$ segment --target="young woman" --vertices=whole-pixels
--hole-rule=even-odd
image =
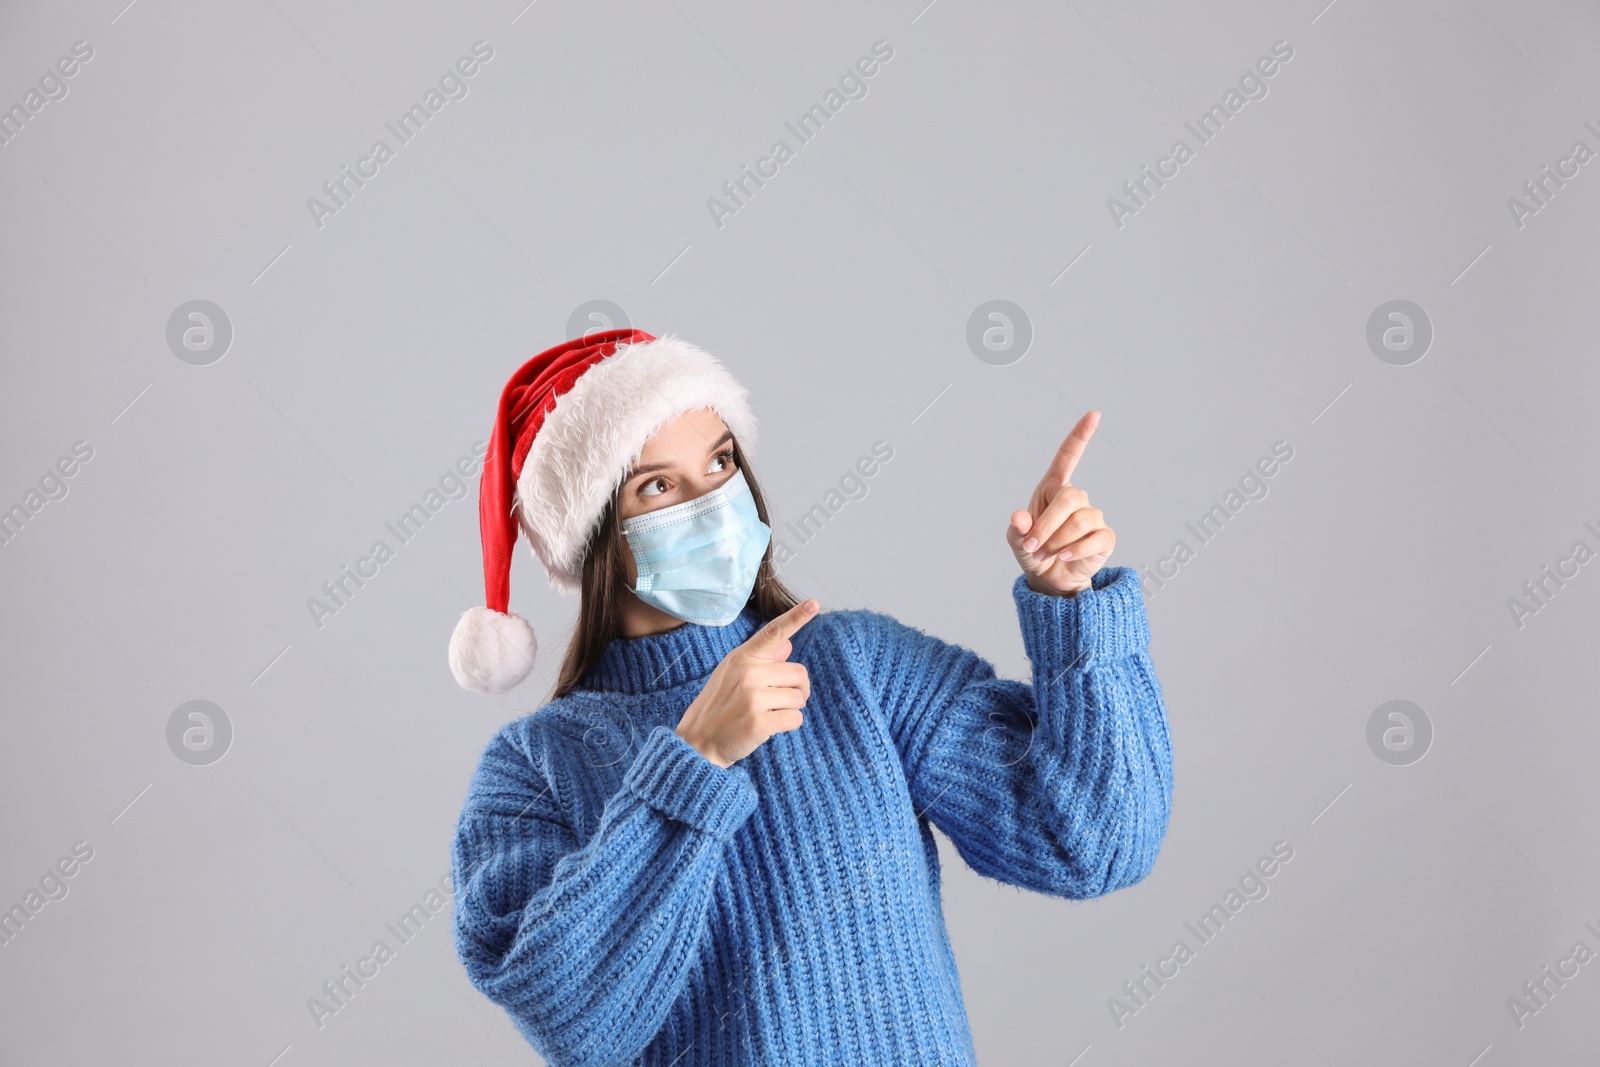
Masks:
[[[1012,513],[1005,536],[1022,570],[1011,587],[1034,684],[999,679],[984,658],[879,613],[798,603],[773,572],[767,511],[748,461],[756,430],[744,390],[710,354],[674,337],[617,329],[561,344],[527,362],[505,386],[483,472],[480,507],[488,606],[464,612],[451,639],[450,667],[463,686],[500,693],[522,681],[537,654],[532,627],[508,611],[510,554],[519,525],[558,589],[582,594],[576,628],[551,701],[500,730],[484,751],[459,820],[453,851],[456,948],[474,986],[506,1010],[536,1051],[555,1067],[615,1065],[972,1065],[976,1059],[941,905],[936,825],[977,873],[1042,893],[1084,900],[1139,882],[1150,871],[1167,826],[1171,792],[1171,746],[1136,571],[1104,566],[1115,536],[1070,477],[1099,419],[1090,411],[1063,443],[1026,509]]]

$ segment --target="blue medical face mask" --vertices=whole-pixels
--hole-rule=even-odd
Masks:
[[[684,503],[625,519],[621,524],[637,565],[638,577],[633,591],[641,600],[673,616],[695,624],[722,626],[736,619],[748,601],[771,537],[771,528],[761,521],[742,468],[716,489]]]

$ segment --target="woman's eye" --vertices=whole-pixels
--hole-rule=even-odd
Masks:
[[[666,479],[658,477],[642,484],[639,489],[640,496],[655,496],[666,491],[663,487],[652,492],[652,487],[662,486]]]
[[[708,472],[719,472],[731,466],[733,462],[733,454],[731,450],[726,450],[716,454],[713,458]]]

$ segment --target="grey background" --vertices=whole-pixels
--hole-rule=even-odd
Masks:
[[[1076,478],[1119,535],[1112,564],[1150,568],[1182,538],[1196,553],[1163,588],[1143,579],[1177,761],[1172,827],[1148,883],[1078,906],[978,879],[946,846],[946,910],[984,1063],[1551,1064],[1596,1047],[1600,964],[1591,962],[1519,1030],[1506,1002],[1600,923],[1594,639],[1600,576],[1590,563],[1519,629],[1506,602],[1600,524],[1593,404],[1600,163],[1589,164],[1519,229],[1506,201],[1600,122],[1600,15],[1592,4],[1470,0],[1191,4],[707,4],[162,2],[0,7],[0,102],[11,104],[80,39],[95,55],[1,152],[0,506],[11,507],[80,439],[95,455],[0,553],[5,694],[1,903],[9,908],[78,840],[95,855],[0,953],[0,1062],[147,1064],[537,1063],[508,1020],[466,982],[443,911],[320,1030],[305,1004],[446,873],[452,827],[481,747],[502,723],[540,706],[575,610],[519,545],[511,602],[541,633],[544,676],[500,700],[460,691],[444,663],[451,625],[482,594],[474,484],[319,630],[305,603],[487,434],[499,387],[588,300],[611,300],[650,333],[677,332],[716,353],[749,386],[762,429],[754,464],[781,521],[810,510],[879,439],[895,456],[797,555],[784,577],[827,607],[869,606],[979,650],[1006,676],[1026,677],[1003,529],[1083,410],[1105,413]],[[1269,887],[1120,1029],[1107,1004],[1280,839],[1296,850]],[[305,204],[480,39],[495,55],[408,145],[319,230]],[[1105,204],[1280,39],[1295,56],[1139,213],[1117,228]],[[895,54],[809,144],[719,229],[705,201],[761,155],[879,39]],[[1367,748],[1367,718],[1395,698],[1423,707],[1435,732],[1425,759],[1393,767]],[[1435,337],[1421,361],[1393,367],[1366,346],[1367,317],[1394,298],[1423,307]],[[224,308],[234,335],[223,359],[195,367],[167,348],[168,315],[196,298]],[[994,298],[1023,307],[1034,335],[1023,358],[996,367],[967,347],[968,316]],[[197,767],[168,749],[168,717],[201,698],[224,709],[234,734],[223,759]],[[1207,545],[1186,530],[1280,440],[1295,454]]]

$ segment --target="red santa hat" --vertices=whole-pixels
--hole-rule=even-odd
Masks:
[[[502,391],[480,479],[480,518],[486,606],[469,608],[459,618],[450,641],[449,664],[462,687],[485,693],[502,693],[518,685],[532,669],[538,652],[534,630],[527,620],[508,611],[511,558],[519,524],[557,591],[579,593],[586,549],[621,479],[638,461],[645,443],[660,429],[687,411],[712,408],[732,431],[746,455],[753,450],[757,430],[746,390],[713,355],[671,334],[659,338],[635,329],[612,329],[561,343],[530,359],[514,373]]]

